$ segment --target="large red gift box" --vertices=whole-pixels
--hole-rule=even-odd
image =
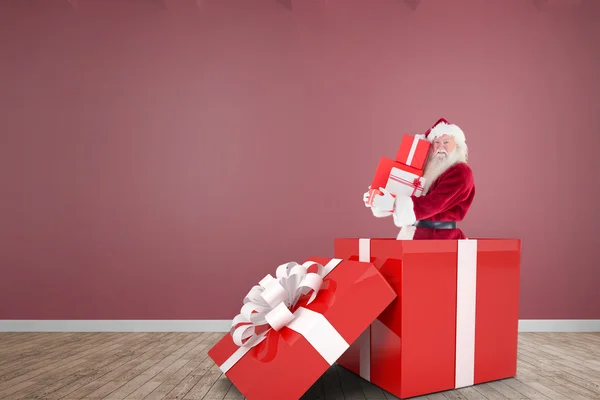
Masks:
[[[338,360],[338,364],[359,375],[385,390],[401,398],[418,396],[515,376],[517,363],[519,279],[520,269],[521,241],[517,239],[428,240],[416,241],[389,239],[336,239],[334,257],[373,262],[398,294],[397,298]]]
[[[370,194],[367,202],[370,206],[376,194],[380,194],[379,188],[382,187],[386,189],[392,194],[396,196],[401,195],[405,195],[409,196],[413,195],[418,196],[422,195],[425,182],[425,178],[423,178],[423,171],[403,164],[385,157],[381,157],[371,184]]]
[[[424,169],[431,144],[426,140],[417,138],[416,136],[405,134],[402,139],[396,157],[396,161],[419,170]]]
[[[349,260],[319,258],[313,257],[303,264],[291,263],[281,265],[276,272],[276,277],[268,275],[252,288],[244,300],[244,304],[239,315],[234,318],[232,331],[224,337],[207,353],[246,398],[250,400],[274,400],[299,399],[348,348],[395,298],[396,294],[390,285],[372,263]]]

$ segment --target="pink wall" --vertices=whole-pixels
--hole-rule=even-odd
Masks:
[[[274,0],[205,0],[201,12],[182,0],[176,10],[162,11],[147,5],[108,7],[106,1],[80,0],[80,11],[70,10],[68,3],[23,1],[3,4],[0,14],[0,179],[3,185],[0,206],[0,319],[232,319],[248,289],[280,263],[313,255],[331,256],[333,237],[368,237],[396,235],[392,220],[376,220],[360,203],[381,155],[394,156],[402,133],[421,132],[442,115],[456,122],[466,131],[477,184],[477,198],[462,228],[471,237],[518,237],[523,239],[521,318],[600,319],[600,279],[598,233],[600,196],[591,181],[598,181],[600,86],[599,27],[600,10],[588,1],[584,13],[541,13],[528,1],[423,0],[415,12],[399,1],[305,0],[291,11]]]

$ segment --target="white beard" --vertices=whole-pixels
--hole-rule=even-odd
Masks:
[[[466,162],[466,155],[464,150],[463,150],[457,146],[451,153],[444,156],[437,154],[430,153],[424,171],[425,184],[424,185],[423,195],[427,193],[432,184],[449,168],[459,162]]]

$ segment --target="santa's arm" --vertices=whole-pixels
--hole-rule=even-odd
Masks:
[[[398,196],[395,201],[393,217],[395,225],[399,227],[411,225],[417,221],[427,219],[435,215],[452,208],[457,204],[464,200],[473,184],[473,177],[469,168],[454,168],[442,177],[435,189],[423,196]]]
[[[394,214],[390,211],[384,210],[381,210],[375,207],[371,207],[371,210],[374,216],[380,218],[387,217]]]

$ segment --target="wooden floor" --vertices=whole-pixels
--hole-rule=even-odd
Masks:
[[[207,355],[207,351],[224,333],[0,333],[0,400],[23,399],[203,399],[243,399],[242,395],[236,390]],[[521,333],[519,339],[519,360],[517,377],[462,389],[443,392],[417,398],[434,400],[447,399],[564,399],[583,400],[600,399],[600,333]],[[303,399],[394,399],[396,398],[341,368],[334,366],[307,392]]]

